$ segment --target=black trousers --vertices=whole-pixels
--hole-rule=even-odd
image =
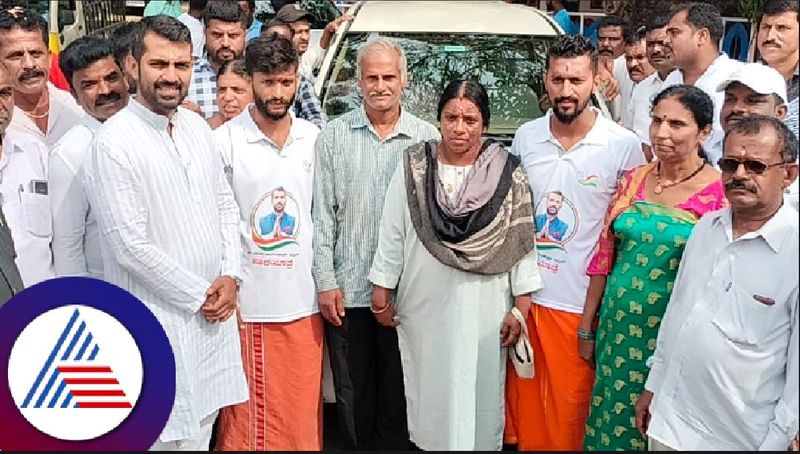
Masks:
[[[326,339],[333,375],[339,428],[350,449],[383,450],[405,450],[410,449],[401,361],[396,330],[379,326],[369,308],[347,309],[340,328],[326,323]]]

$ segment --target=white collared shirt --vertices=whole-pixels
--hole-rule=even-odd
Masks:
[[[50,246],[51,236],[51,222],[47,189],[47,149],[38,138],[20,131],[8,128],[4,137],[0,157],[0,191],[3,211],[13,238],[16,255],[15,260],[25,287],[29,287],[54,276]]]
[[[740,61],[731,59],[722,51],[693,85],[701,89],[712,99],[714,107],[713,122],[713,130],[703,145],[711,163],[715,165],[722,154],[721,146],[714,145],[717,142],[721,142],[724,134],[719,117],[724,100],[724,92],[717,92],[718,85],[744,64]],[[682,70],[676,69],[666,77],[662,89],[675,85],[679,85],[684,83]]]
[[[241,278],[241,247],[238,229],[239,211],[225,176],[218,145],[210,128],[203,118],[181,107],[171,118],[154,113],[132,98],[126,107],[105,122],[99,129],[92,147],[92,163],[85,168],[90,197],[100,231],[105,280],[130,292],[147,306],[165,329],[176,359],[176,394],[171,414],[160,437],[163,442],[192,439],[199,435],[201,421],[221,408],[248,400],[248,389],[243,370],[236,316],[220,323],[209,323],[200,310],[212,281],[222,274]]]
[[[48,81],[47,86],[49,101],[49,109],[47,133],[43,133],[28,115],[15,105],[9,129],[17,129],[37,137],[45,144],[48,149],[52,148],[65,133],[75,125],[84,114],[83,110],[70,93],[57,87]]]
[[[232,172],[232,188],[240,210],[240,230],[244,252],[244,273],[240,293],[241,316],[245,322],[289,322],[319,312],[312,270],[313,252],[312,244],[313,228],[311,215],[314,163],[314,145],[321,130],[308,121],[292,117],[289,135],[281,149],[259,129],[251,116],[252,104],[240,114],[217,129],[215,135],[219,141],[226,167]],[[271,192],[280,187],[284,189],[285,201],[281,215],[276,215]]]
[[[733,240],[730,208],[704,216],[695,227],[685,249],[669,304],[661,325],[655,353],[648,361],[651,369],[645,387],[654,393],[648,436],[677,450],[764,450],[785,451],[798,430],[798,382],[800,378],[800,350],[798,346],[798,249],[800,245],[797,212],[786,204],[760,229]]]
[[[627,68],[625,54],[615,59],[613,63],[612,75],[617,81],[619,85],[619,94],[616,100],[618,102],[615,119],[627,128],[630,128],[629,107],[632,96],[633,87],[637,84],[631,79]]]
[[[91,155],[90,146],[101,123],[87,113],[50,151],[48,179],[50,202],[50,209],[53,225],[52,249],[55,271],[58,276],[88,276],[103,279],[103,267],[100,240],[94,212],[90,207],[84,176],[84,165],[90,161]]]
[[[651,114],[652,102],[656,95],[662,91],[664,87],[665,81],[660,78],[658,72],[655,72],[634,86],[629,106],[631,122],[631,128],[640,140],[647,145],[651,145],[649,131],[651,120]]]
[[[591,107],[597,117],[594,125],[585,137],[569,150],[564,150],[550,130],[551,109],[542,117],[521,126],[514,137],[511,153],[520,156],[533,192],[537,233],[538,261],[545,287],[534,294],[534,303],[572,313],[582,313],[589,282],[586,269],[602,229],[605,215],[621,175],[624,171],[645,163],[641,144],[634,134],[607,118],[598,109]],[[555,220],[547,221],[547,196],[551,191],[560,191],[563,195],[563,202]]]

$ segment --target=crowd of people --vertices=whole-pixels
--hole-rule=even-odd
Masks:
[[[347,448],[390,450],[760,450],[797,449],[800,366],[798,166],[798,46],[800,11],[796,0],[765,0],[757,34],[760,62],[736,62],[718,50],[723,21],[710,3],[682,3],[636,27],[610,15],[600,20],[597,47],[581,35],[559,35],[547,49],[544,82],[550,110],[518,128],[510,147],[484,136],[493,115],[487,88],[477,80],[454,80],[441,90],[434,126],[401,106],[408,79],[405,50],[390,38],[374,37],[357,51],[357,77],[363,105],[334,119],[327,119],[311,86],[321,50],[309,46],[310,14],[295,3],[279,6],[275,19],[262,25],[254,16],[254,1],[191,1],[188,12],[158,10],[116,29],[112,38],[80,37],[58,56],[69,93],[50,83],[47,23],[35,13],[17,5],[0,11],[0,293],[3,302],[24,288],[57,276],[85,276],[106,280],[134,294],[154,313],[168,335],[176,362],[176,395],[171,415],[152,450],[322,450],[322,364],[327,349],[335,391],[337,424]],[[324,50],[341,22],[353,19],[345,15],[327,26],[320,45]],[[591,99],[597,90],[605,91],[610,118]]]

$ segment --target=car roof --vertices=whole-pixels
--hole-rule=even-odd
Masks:
[[[466,33],[489,34],[555,36],[559,34],[552,20],[538,9],[518,4],[511,4],[503,1],[477,0],[410,0],[406,1],[388,0],[369,0],[361,2],[355,6],[357,13],[347,32]]]

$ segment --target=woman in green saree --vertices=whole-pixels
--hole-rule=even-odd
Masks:
[[[724,192],[719,173],[706,160],[702,145],[711,130],[714,110],[712,100],[700,89],[685,84],[668,88],[656,96],[653,102],[650,132],[652,148],[657,160],[631,170],[623,175],[606,217],[605,226],[587,270],[591,279],[579,333],[579,355],[596,367],[596,376],[584,443],[585,450],[646,450],[646,444],[635,427],[634,414],[636,402],[643,389],[649,368],[644,364],[654,351],[661,318],[665,312],[685,244],[695,224],[704,213],[720,209],[724,204]]]

